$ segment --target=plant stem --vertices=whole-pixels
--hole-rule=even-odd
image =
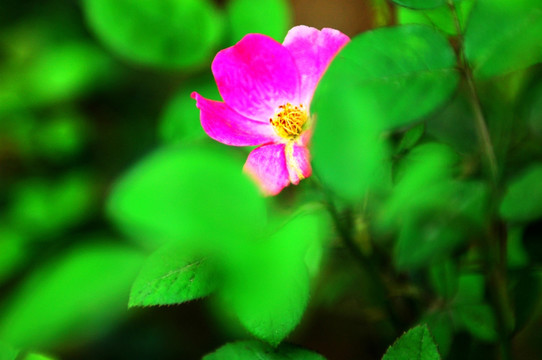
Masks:
[[[468,89],[469,97],[474,113],[477,132],[488,168],[492,187],[492,195],[489,208],[491,216],[489,229],[484,244],[485,266],[486,278],[491,305],[496,315],[499,335],[499,355],[502,360],[511,360],[510,337],[513,326],[513,317],[507,287],[507,237],[505,225],[494,215],[498,206],[495,202],[499,175],[496,158],[490,135],[475,84],[472,70],[466,58],[463,35],[456,8],[453,0],[448,0],[448,5],[452,14],[457,32],[459,49],[457,55]]]

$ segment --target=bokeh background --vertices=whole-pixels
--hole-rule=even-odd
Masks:
[[[117,179],[146,155],[159,147],[172,144],[211,143],[199,125],[199,113],[189,95],[194,90],[209,98],[220,99],[209,68],[216,52],[237,42],[247,33],[265,33],[280,41],[294,24],[335,28],[351,36],[376,27],[396,24],[398,13],[386,0],[51,0],[2,0],[0,7],[0,360],[12,351],[4,339],[10,339],[26,349],[16,359],[28,359],[33,351],[58,359],[198,359],[229,341],[249,336],[238,327],[231,327],[226,314],[211,299],[172,306],[127,309],[130,287],[151,248],[126,236],[112,222],[106,212],[108,198]],[[287,341],[318,351],[330,359],[379,359],[395,337],[382,320],[384,316],[363,285],[369,277],[355,266],[351,257],[337,246],[319,279],[302,322]],[[526,359],[539,359],[542,339],[539,319],[515,341]],[[282,208],[296,207],[295,190],[286,189],[280,200]],[[416,321],[407,302],[402,315],[407,323]],[[468,144],[476,142],[473,132],[462,139]],[[517,261],[522,262],[526,255],[518,250]],[[530,230],[538,237],[539,226]],[[236,150],[242,155],[247,149]]]

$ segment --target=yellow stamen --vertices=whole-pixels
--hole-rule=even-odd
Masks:
[[[295,106],[289,103],[279,106],[279,112],[274,117],[269,119],[274,128],[275,132],[280,136],[286,139],[295,139],[300,135],[307,120],[308,116],[302,104]]]

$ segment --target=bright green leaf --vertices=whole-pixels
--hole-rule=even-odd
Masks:
[[[374,107],[367,110],[377,109],[382,113],[373,120],[371,112],[358,115],[357,121],[379,121],[381,127],[387,129],[411,123],[432,112],[448,100],[455,90],[459,79],[454,52],[445,37],[430,27],[419,25],[407,25],[398,27],[382,28],[360,34],[352,39],[339,54],[329,67],[320,84],[315,95],[315,100],[330,102],[336,98],[347,94],[352,88],[357,89],[363,106],[373,104]],[[343,114],[349,115],[349,109],[343,109],[344,105],[335,107],[335,123],[349,121]]]
[[[282,42],[290,26],[292,16],[289,6],[289,2],[285,0],[260,0],[256,1],[250,0],[230,0],[227,4],[226,8],[230,27],[230,40],[232,44],[237,42],[245,35],[249,33],[259,33],[267,35],[280,42]]]
[[[369,189],[384,187],[391,184],[391,165],[388,159],[388,146],[380,136],[379,124],[381,119],[375,105],[367,101],[365,90],[361,88],[355,88],[340,82],[335,82],[333,77],[327,77],[322,80],[312,105],[312,110],[316,115],[317,122],[313,136],[312,161],[316,174],[325,185],[341,196],[352,201],[356,201],[364,197]]]
[[[132,286],[129,303],[130,306],[168,305],[181,303],[208,295],[214,290],[217,279],[217,274],[209,259],[187,255],[185,247],[173,242],[164,246],[151,255],[146,261],[140,273]]]
[[[437,7],[442,5],[446,3],[447,0],[392,0],[392,1],[401,6],[402,6],[414,9],[428,9]]]
[[[397,154],[408,150],[415,146],[417,142],[421,139],[424,134],[425,130],[425,123],[421,123],[406,131],[401,140],[396,150]]]
[[[86,245],[75,248],[37,270],[31,277],[27,279],[15,293],[0,319],[0,337],[11,344],[23,348],[50,348],[59,343],[71,340],[87,338],[105,330],[112,325],[125,313],[130,286],[142,262],[142,255],[121,245],[101,244]]]
[[[519,221],[517,222],[530,221],[542,217],[542,164],[533,164],[520,175],[511,181],[499,209],[502,217],[509,221]]]
[[[52,357],[37,353],[29,353],[25,358],[24,356],[24,360],[56,360]]]
[[[222,294],[228,306],[232,308],[242,324],[254,335],[275,346],[296,327],[300,321],[309,299],[310,271],[307,257],[313,247],[322,247],[323,240],[327,238],[329,223],[326,215],[321,211],[310,211],[301,213],[280,227],[276,232],[265,238],[248,241],[240,248],[231,248],[226,259],[226,280]]]
[[[17,356],[18,356],[19,352],[11,347],[0,340],[0,359],[5,360],[16,360]]]
[[[400,337],[387,351],[381,360],[437,360],[441,359],[435,343],[426,325],[420,325],[411,329]]]
[[[212,51],[220,40],[222,33],[222,17],[211,1],[205,0],[174,0],[152,1],[126,0],[85,0],[83,3],[88,24],[100,39],[109,47],[121,55],[135,62],[162,67],[175,68],[182,68],[197,65],[206,60],[212,55]]]
[[[472,11],[465,35],[465,45],[466,55],[474,70],[474,74],[480,77],[488,77],[501,74],[533,65],[542,60],[542,52],[540,48],[540,40],[542,36],[542,3],[538,0],[478,0]]]
[[[256,359],[261,360],[325,360],[324,356],[293,346],[285,345],[275,348],[263,343],[252,341],[246,341],[242,342],[230,343],[223,346],[214,352],[205,356],[202,360],[252,360]]]
[[[242,171],[244,159],[238,157],[223,147],[193,147],[168,147],[155,152],[139,163],[118,181],[111,195],[108,206],[109,214],[123,230],[136,239],[143,241],[151,248],[155,248],[172,240],[177,241],[189,242],[194,249],[224,249],[224,243],[249,236],[255,236],[263,230],[266,219],[266,204],[257,187]]]

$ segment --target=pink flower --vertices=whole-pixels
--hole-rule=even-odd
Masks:
[[[263,34],[249,34],[233,46],[218,52],[212,64],[212,70],[220,93],[225,102],[208,100],[196,93],[191,94],[199,107],[202,127],[210,137],[224,144],[236,146],[251,146],[260,145],[249,154],[244,169],[256,179],[266,194],[275,195],[290,183],[297,184],[303,179],[311,175],[310,155],[307,147],[310,139],[312,122],[310,111],[310,105],[317,84],[333,58],[349,40],[347,36],[336,30],[327,28],[320,30],[305,26],[296,26],[290,30],[282,44]]]

